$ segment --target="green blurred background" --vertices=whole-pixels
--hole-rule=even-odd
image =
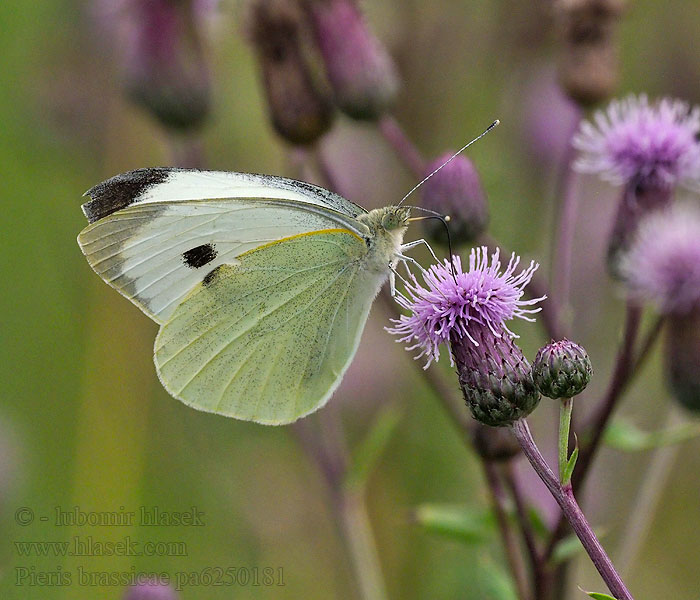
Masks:
[[[92,274],[74,239],[85,224],[80,208],[81,194],[97,182],[127,169],[169,163],[167,144],[158,125],[124,99],[113,58],[96,41],[86,2],[63,0],[35,2],[10,0],[0,3],[0,196],[3,208],[0,379],[4,383],[0,416],[1,598],[122,598],[123,586],[75,586],[78,571],[200,572],[207,567],[282,568],[285,586],[185,587],[181,598],[353,598],[358,596],[349,558],[336,528],[327,487],[288,428],[270,428],[193,411],[167,395],[158,383],[151,358],[156,325]],[[550,30],[525,1],[380,1],[366,3],[368,18],[399,64],[403,85],[395,115],[428,157],[461,145],[498,117],[504,125],[469,151],[481,172],[492,215],[491,233],[517,251],[549,264],[553,172],[534,161],[522,100],[535,73],[557,54]],[[497,542],[467,545],[431,535],[410,521],[411,510],[426,501],[488,507],[481,471],[403,350],[382,329],[388,319],[378,303],[351,373],[327,409],[340,413],[352,448],[382,407],[392,406],[400,420],[368,484],[367,503],[390,598],[495,598],[506,566]],[[214,79],[215,109],[202,137],[209,168],[293,175],[287,150],[269,126],[253,57],[241,34],[242,6],[224,2],[209,42]],[[621,26],[621,91],[678,95],[692,102],[700,102],[700,14],[695,0],[631,1]],[[638,598],[700,598],[700,441],[683,445],[640,554],[627,576]],[[603,273],[601,232],[606,229],[615,192],[586,178],[577,246],[574,295],[576,339],[587,347],[596,371],[592,397],[604,387],[620,328],[621,301]],[[353,199],[370,208],[396,201],[414,182],[372,126],[340,119],[324,143]],[[590,519],[602,528],[614,560],[650,456],[604,450],[586,499]],[[14,541],[67,541],[76,536],[102,541],[185,542],[187,556],[107,557],[20,556]],[[119,527],[55,526],[54,510],[137,511],[140,506],[178,512],[195,507],[204,514],[204,527]],[[659,357],[657,352],[621,406],[621,415],[643,428],[663,423],[671,403],[659,379]],[[532,418],[537,437],[551,454],[557,413],[546,399]],[[545,340],[540,327],[523,323],[516,327],[529,358]],[[579,559],[573,581],[588,589],[603,589],[587,560]],[[72,572],[74,585],[29,585],[43,572]],[[32,524],[18,526],[15,512],[25,506],[34,512]],[[523,467],[524,481],[534,498],[546,496]],[[17,586],[18,567],[28,577]]]

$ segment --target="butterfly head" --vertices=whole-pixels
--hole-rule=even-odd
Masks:
[[[382,217],[381,222],[381,227],[387,231],[391,231],[408,226],[408,221],[410,214],[410,207],[390,206],[385,208],[385,212]]]

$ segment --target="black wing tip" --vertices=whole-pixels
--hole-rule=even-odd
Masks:
[[[82,196],[88,196],[92,199],[82,205],[82,210],[90,224],[128,206],[136,201],[148,188],[166,181],[171,172],[186,170],[173,167],[152,167],[132,170],[112,177],[94,186],[85,192]]]

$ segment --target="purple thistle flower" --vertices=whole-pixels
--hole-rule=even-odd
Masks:
[[[646,300],[655,303],[663,314],[686,314],[694,310],[700,309],[700,208],[688,205],[679,205],[671,209],[651,214],[642,222],[628,253],[622,260],[621,273],[632,294],[640,300]]]
[[[425,368],[439,359],[439,345],[455,337],[460,338],[465,337],[474,345],[479,346],[475,330],[487,330],[492,336],[500,337],[504,334],[517,337],[505,327],[505,321],[518,317],[530,321],[535,320],[527,315],[538,312],[540,308],[529,308],[544,298],[522,300],[523,289],[531,279],[538,266],[533,260],[527,268],[516,274],[520,258],[513,253],[506,268],[502,273],[498,249],[489,257],[486,247],[471,249],[468,272],[463,272],[460,257],[452,256],[452,264],[447,260],[442,264],[433,265],[423,273],[424,287],[413,277],[405,284],[408,297],[398,296],[398,303],[412,313],[393,320],[395,326],[386,330],[400,338],[396,341],[408,343],[415,342],[407,350],[420,349],[420,354],[416,358],[427,357]]]
[[[700,144],[695,136],[700,132],[700,109],[693,107],[682,101],[665,98],[655,103],[650,103],[645,95],[629,96],[625,100],[611,102],[606,111],[597,111],[592,122],[584,121],[573,139],[573,144],[581,153],[574,167],[581,172],[594,173],[611,182],[645,188],[669,188],[681,183],[697,186],[700,182]]]

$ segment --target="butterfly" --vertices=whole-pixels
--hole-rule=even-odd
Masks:
[[[149,167],[117,175],[85,192],[91,199],[81,207],[90,224],[77,236],[79,245],[93,271],[160,325],[154,348],[154,361],[159,379],[170,394],[193,408],[239,419],[274,425],[290,423],[322,407],[338,386],[355,353],[374,298],[388,277],[395,291],[394,268],[398,261],[411,260],[402,253],[424,240],[403,244],[411,209],[398,205],[368,211],[325,189],[304,182],[268,175]]]

